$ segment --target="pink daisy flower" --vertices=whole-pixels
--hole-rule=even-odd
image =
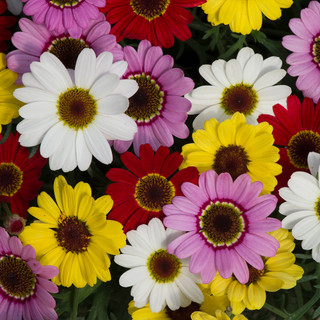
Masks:
[[[122,78],[134,79],[139,86],[138,91],[129,100],[129,107],[125,113],[135,120],[139,128],[132,141],[114,141],[114,147],[117,152],[122,153],[128,150],[131,144],[133,144],[135,154],[139,156],[139,147],[143,144],[150,144],[155,152],[160,145],[168,147],[172,146],[174,142],[173,136],[183,139],[187,138],[189,134],[189,129],[184,123],[187,118],[187,113],[191,107],[191,102],[182,96],[192,90],[194,86],[192,79],[185,77],[183,71],[178,68],[172,68],[175,60],[169,55],[163,55],[162,49],[157,46],[152,46],[148,40],[142,40],[139,45],[137,51],[130,46],[124,47],[124,58],[128,63],[128,69]]]
[[[23,73],[30,72],[30,64],[34,61],[40,61],[40,55],[44,52],[49,52],[55,55],[62,61],[66,68],[74,69],[77,58],[81,51],[85,48],[92,48],[97,56],[104,51],[112,52],[114,61],[118,61],[123,59],[123,54],[122,47],[116,41],[116,37],[110,34],[110,25],[101,13],[100,19],[91,22],[89,27],[83,30],[79,37],[72,37],[68,32],[56,33],[47,29],[46,25],[39,25],[26,18],[19,19],[19,24],[21,31],[14,34],[11,40],[14,45],[18,50],[12,51],[6,55],[8,68],[19,74],[17,83],[22,84],[21,80]]]
[[[54,299],[48,292],[57,293],[59,289],[55,284],[48,280],[54,277],[58,274],[58,269],[53,266],[42,266],[36,259],[36,254],[34,248],[29,245],[23,246],[20,240],[15,236],[10,238],[5,229],[0,227],[0,311],[1,319],[13,320],[28,319],[45,319],[50,320],[57,319],[57,315],[54,309],[56,304]]]
[[[71,1],[61,0],[21,0],[26,3],[23,9],[24,14],[33,17],[33,21],[38,24],[45,24],[47,28],[60,34],[66,31],[73,37],[77,38],[80,37],[82,30],[88,28],[90,23],[90,19],[94,20],[99,18],[99,8],[104,7],[106,3],[106,0],[75,0]]]
[[[320,27],[319,21],[320,19],[320,3],[317,1],[310,1],[308,8],[301,10],[300,18],[294,18],[289,21],[289,26],[294,34],[283,37],[282,45],[287,49],[294,52],[287,57],[286,61],[290,66],[288,70],[289,75],[298,77],[296,84],[297,88],[302,91],[304,96],[312,98],[315,103],[317,103],[320,97]]]
[[[163,211],[166,216],[164,220],[164,225],[169,228],[187,232],[171,242],[168,247],[168,252],[175,255],[181,259],[191,256],[189,268],[192,273],[201,273],[202,282],[206,284],[210,282],[218,271],[223,278],[230,278],[233,273],[240,283],[247,283],[249,279],[248,263],[259,271],[265,267],[261,256],[270,257],[274,256],[279,246],[278,240],[266,233],[281,228],[280,220],[268,217],[276,207],[277,199],[274,195],[265,195],[259,196],[263,187],[261,182],[252,183],[249,175],[245,174],[241,175],[233,182],[232,178],[229,173],[223,173],[219,175],[212,169],[201,174],[199,178],[199,186],[188,182],[183,183],[181,187],[184,196],[177,196],[173,198],[172,203],[163,207]]]

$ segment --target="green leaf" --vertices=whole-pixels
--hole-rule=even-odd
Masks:
[[[312,318],[313,318],[313,319],[318,317],[319,315],[320,317],[320,305],[315,311]]]

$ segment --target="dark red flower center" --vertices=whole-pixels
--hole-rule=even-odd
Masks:
[[[135,191],[135,198],[140,207],[144,208],[145,210],[158,212],[161,211],[163,206],[170,203],[175,195],[175,189],[172,183],[162,176],[158,174],[149,174],[139,180],[136,186]]]
[[[55,6],[60,8],[63,9],[65,7],[73,7],[77,5],[83,1],[85,0],[47,0],[48,3]]]
[[[246,284],[248,285],[252,283],[254,283],[258,280],[263,276],[265,271],[263,270],[265,269],[261,270],[256,269],[250,265],[248,265],[249,273],[249,279],[247,283]]]
[[[249,161],[248,156],[245,150],[241,146],[233,145],[226,146],[221,146],[216,152],[214,161],[213,165],[213,169],[219,174],[224,172],[228,172],[232,177],[234,179],[235,179],[242,174],[248,172],[247,165]]]
[[[181,307],[177,310],[174,311],[170,310],[167,306],[165,310],[168,317],[173,320],[182,320],[191,319],[191,314],[196,311],[199,311],[200,309],[200,305],[194,302],[192,302],[189,306],[184,308],[182,307]]]
[[[84,128],[88,126],[94,119],[97,113],[97,109],[96,102],[93,97],[88,93],[90,91],[79,88],[73,88],[61,94],[59,97],[57,108],[58,110],[59,120],[62,121],[71,128],[76,130]]]
[[[62,216],[58,225],[58,229],[55,235],[60,246],[68,252],[70,251],[74,253],[80,253],[86,251],[90,241],[92,235],[89,231],[86,223],[80,220],[76,217],[66,217]]]
[[[138,122],[149,122],[151,119],[160,114],[160,110],[162,109],[163,97],[164,93],[160,89],[155,80],[151,79],[151,77],[144,74],[129,77],[130,79],[134,79],[137,83],[139,87],[138,91],[129,99],[129,106],[125,113]]]
[[[157,282],[164,283],[170,282],[174,280],[179,274],[181,269],[181,261],[174,255],[168,253],[167,250],[160,249],[152,254],[149,258],[147,263],[148,269],[152,278]]]
[[[320,153],[320,135],[315,132],[307,130],[299,132],[290,139],[287,150],[289,158],[291,162],[296,168],[303,169],[308,169],[308,165],[307,160],[308,154],[313,151],[319,153]]]
[[[71,69],[75,69],[76,61],[81,51],[85,48],[89,47],[84,40],[80,39],[75,39],[71,37],[64,37],[62,38],[57,38],[51,41],[50,45],[47,50],[49,52],[53,54],[63,63],[65,67]]]
[[[23,299],[33,294],[35,286],[36,280],[36,275],[32,271],[26,262],[19,257],[12,256],[2,256],[0,259],[0,285],[3,291],[12,297],[19,299]]]
[[[244,115],[248,115],[252,114],[255,109],[257,105],[258,99],[256,92],[253,89],[251,85],[242,84],[242,83],[234,86],[231,86],[223,91],[221,103],[222,108],[224,109],[226,114],[232,115],[236,112],[240,112],[244,114]]]
[[[141,16],[148,20],[152,20],[156,18],[165,13],[168,6],[170,2],[170,0],[130,0],[130,4],[133,10],[136,14]]]
[[[208,242],[212,243],[214,247],[225,246],[229,246],[236,242],[239,238],[244,230],[244,225],[245,225],[242,215],[241,217],[242,212],[238,208],[231,204],[221,203],[218,200],[217,202],[211,203],[204,209],[199,217],[200,227],[200,231],[204,235]]]
[[[22,184],[23,180],[23,172],[13,163],[5,163],[5,162],[0,164],[0,196],[11,196],[15,194],[20,188]]]

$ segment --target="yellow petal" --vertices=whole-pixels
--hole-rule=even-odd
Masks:
[[[111,197],[112,196],[106,195],[104,196],[102,196],[97,199],[96,198],[95,205],[96,209],[100,212],[104,214],[106,214],[110,212],[113,206],[113,201]]]

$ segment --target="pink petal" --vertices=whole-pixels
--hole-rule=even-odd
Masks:
[[[188,214],[197,215],[200,211],[200,207],[193,203],[191,199],[191,201],[185,197],[181,196],[175,196],[172,201],[173,204],[180,210],[184,213]],[[186,181],[185,183],[187,183]]]
[[[230,253],[228,248],[225,248],[221,249],[215,250],[216,261],[216,265],[217,269],[221,276],[222,277],[225,279],[227,279],[231,277],[233,268],[232,267],[232,257]]]
[[[243,239],[243,244],[247,246],[249,249],[255,252],[259,255],[270,257],[274,256],[279,247],[279,242],[273,237],[267,234],[259,233],[261,234],[253,234],[247,233]]]
[[[21,242],[18,237],[14,236],[9,239],[9,246],[12,253],[16,256],[20,257],[21,255],[22,250],[23,246]]]
[[[234,248],[241,258],[242,258],[255,268],[259,270],[261,270],[264,268],[264,264],[262,259],[260,255],[257,254],[251,250],[243,243],[242,243],[238,245],[234,247]]]
[[[258,222],[256,221],[249,222],[248,226],[248,230],[250,233],[263,232],[269,232],[274,231],[280,228],[281,226],[281,221],[277,220],[279,219],[271,218],[265,218],[267,219]]]
[[[233,193],[233,181],[231,175],[228,173],[222,173],[217,177],[216,186],[216,190],[218,199],[232,199]]]
[[[190,201],[194,203],[194,205],[200,208],[206,203],[208,202],[207,193],[194,184],[189,182],[186,182],[181,185],[181,189],[183,193]]]
[[[235,250],[230,250],[231,256],[232,258],[233,272],[235,276],[240,283],[245,284],[248,282],[249,278],[249,273],[248,266],[245,260],[240,256],[238,254]]]
[[[201,272],[201,279],[204,285],[205,284],[209,284],[214,278],[216,274],[216,268],[215,255],[215,251],[208,247],[204,247],[203,249],[206,253],[207,255],[207,259],[208,263],[205,265],[203,265],[203,268]]]
[[[188,215],[179,215],[175,214],[164,218],[164,222],[165,226],[176,230],[187,231],[193,231],[197,230],[197,227],[198,221],[197,217]]]

